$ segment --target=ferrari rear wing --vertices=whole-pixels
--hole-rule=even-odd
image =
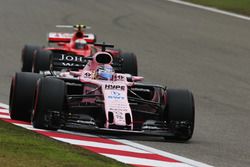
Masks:
[[[67,33],[55,32],[51,32],[49,33],[48,34],[48,42],[51,43],[58,43],[60,42],[69,43],[74,34],[72,33]],[[89,43],[93,43],[97,40],[96,39],[95,35],[91,33],[86,33],[88,34],[84,34],[84,39],[87,40],[85,41]]]

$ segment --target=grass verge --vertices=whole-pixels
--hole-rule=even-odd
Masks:
[[[8,123],[4,122],[0,120],[0,158],[1,166],[8,167],[25,167],[29,166],[44,167],[94,167],[92,166],[99,167],[107,166],[114,167],[122,167],[129,166],[116,161],[83,149],[79,147],[57,141],[46,137],[36,133]]]
[[[183,0],[190,2],[207,6],[209,6],[224,10],[233,12],[245,15],[250,16],[250,0]]]

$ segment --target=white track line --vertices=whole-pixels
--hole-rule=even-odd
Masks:
[[[194,4],[189,2],[185,2],[181,0],[164,0],[167,1],[179,4],[188,6],[197,8],[205,10],[212,12],[218,13],[230,16],[237,18],[243,19],[249,21],[250,21],[250,17],[234,13],[225,11],[210,7],[208,7],[201,5]]]
[[[9,109],[9,106],[5,104],[1,103],[0,102],[0,107],[7,109]]]
[[[10,119],[10,116],[5,115],[1,115],[0,113],[0,118],[6,119]]]
[[[69,134],[81,136],[88,137],[100,137],[96,135],[95,135],[82,132],[80,132],[65,130],[59,129],[58,132]]]
[[[146,150],[144,151],[149,151],[151,153],[157,154],[162,156],[174,159],[182,162],[195,167],[213,167],[213,166],[203,163],[190,159],[180,156],[170,153],[163,151],[147,146],[133,142],[128,140],[118,139],[112,139],[112,140],[128,145],[136,148]]]
[[[4,113],[9,114],[9,110],[7,109],[0,109],[0,112]]]
[[[75,145],[84,146],[88,146],[102,148],[111,149],[113,150],[126,151],[138,153],[143,153],[148,154],[149,152],[139,149],[129,146],[125,145],[121,144],[123,145],[110,144],[97,142],[90,141],[86,141],[73,139],[69,139],[56,137],[51,137],[57,140],[61,141]]]
[[[45,130],[33,128],[33,126],[32,125],[24,124],[17,123],[13,123],[14,125],[22,127],[26,129],[34,131],[35,130],[36,130],[47,131]]]
[[[156,167],[194,167],[189,165],[188,165],[181,162],[167,162],[156,160],[147,159],[143,158],[139,158],[133,157],[125,156],[110,154],[101,154],[103,155],[117,160],[124,163],[136,165],[142,165]]]

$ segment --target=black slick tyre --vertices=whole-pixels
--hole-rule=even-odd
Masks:
[[[21,71],[24,72],[31,72],[32,70],[33,57],[35,52],[37,52],[35,51],[40,49],[40,47],[39,46],[25,45],[22,50],[21,60],[22,64],[22,66]]]
[[[168,99],[167,106],[165,112],[165,120],[170,128],[170,129],[174,135],[174,140],[178,141],[183,142],[187,141],[192,137],[194,128],[194,122],[195,112],[194,99],[192,94],[190,91],[186,90],[169,89],[167,92],[167,101]]]
[[[138,74],[137,59],[135,54],[133,53],[125,53],[127,52],[123,53],[120,55],[121,61],[122,59],[121,64],[121,73],[127,73],[132,75],[133,76],[137,76]]]
[[[34,96],[35,89],[37,80],[42,77],[41,75],[32,73],[24,72],[19,72],[21,73],[16,73],[14,77],[12,79],[10,91],[9,102],[9,110],[11,119],[19,120],[24,121],[29,121],[30,123],[32,109]]]
[[[32,121],[33,127],[43,129],[57,130],[60,126],[60,114],[62,113],[65,100],[65,85],[64,81],[51,77],[44,77],[46,78],[41,78],[38,82],[36,92],[34,105],[34,109],[32,115]]]
[[[51,51],[42,49],[39,50],[38,49],[35,55],[34,54],[33,67],[33,72],[35,73],[39,73],[41,71],[46,71],[50,70],[51,60]]]

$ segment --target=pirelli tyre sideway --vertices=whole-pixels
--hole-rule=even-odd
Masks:
[[[121,64],[121,73],[127,73],[132,75],[133,76],[137,76],[138,74],[137,59],[135,54],[133,53],[128,53],[124,52],[126,53],[121,53],[120,58],[122,59]]]
[[[32,70],[33,57],[35,52],[41,48],[39,46],[25,45],[22,50],[21,60],[22,62],[22,66],[21,71],[24,72],[31,72]]]
[[[14,77],[12,79],[10,91],[9,102],[9,110],[11,119],[19,120],[24,121],[30,121],[31,117],[33,102],[35,89],[36,87],[37,80],[43,76],[41,75],[32,73],[24,72],[19,72],[21,73],[16,73]]]
[[[165,120],[169,126],[171,131],[174,135],[175,137],[171,139],[178,141],[183,142],[184,142],[188,140],[192,137],[194,128],[194,122],[195,112],[194,99],[192,94],[190,91],[186,90],[169,89],[167,92],[167,106],[165,112]],[[166,138],[167,140],[170,138]]]
[[[42,77],[38,82],[36,91],[35,96],[34,109],[32,115],[32,121],[33,127],[43,129],[57,130],[60,126],[60,115],[63,109],[63,107],[65,100],[65,85],[64,81],[51,77]]]
[[[33,67],[33,72],[35,73],[39,73],[41,71],[48,71],[50,69],[51,61],[52,52],[48,50],[40,49],[34,54]]]

